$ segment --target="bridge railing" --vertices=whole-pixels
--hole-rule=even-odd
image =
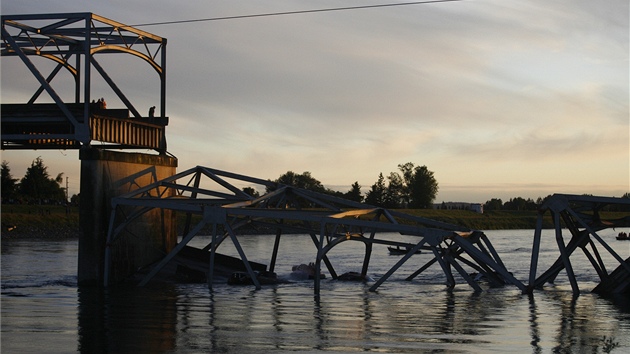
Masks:
[[[165,124],[159,124],[156,118],[136,118],[132,119],[128,118],[120,118],[98,114],[94,114],[90,116],[90,129],[91,139],[95,141],[100,141],[105,143],[118,144],[122,146],[153,149],[162,151],[166,150]]]

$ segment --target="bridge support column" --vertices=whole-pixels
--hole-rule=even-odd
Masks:
[[[111,212],[111,199],[115,197],[135,190],[175,174],[177,165],[177,159],[169,156],[138,153],[126,153],[85,147],[80,150],[81,170],[80,207],[80,224],[81,232],[79,242],[78,269],[78,281],[80,285],[102,284],[103,278],[105,248]],[[117,242],[113,252],[113,267],[112,282],[121,281],[135,272],[138,268],[146,266],[159,260],[175,246],[177,237],[174,211],[155,209],[141,216],[128,230],[134,237],[125,237],[124,242]]]

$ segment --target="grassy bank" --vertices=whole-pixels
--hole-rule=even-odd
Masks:
[[[471,229],[486,230],[513,229],[531,229],[535,228],[537,219],[537,212],[533,211],[490,211],[483,214],[465,210],[444,210],[422,209],[407,209],[399,211],[412,215],[463,226]],[[551,218],[546,217],[543,224],[546,229],[552,227]]]
[[[59,206],[17,205],[1,205],[2,238],[36,237],[51,238],[66,238],[79,237],[79,207],[72,207],[67,211],[65,207]],[[480,214],[470,211],[456,210],[409,209],[399,210],[400,211],[412,215],[431,219],[452,224],[464,226],[471,229],[486,230],[513,229],[534,229],[536,224],[537,216],[536,211],[491,211]],[[603,213],[602,217],[606,219],[615,219],[626,215],[626,213]],[[543,224],[545,228],[552,228],[551,217],[547,213]],[[181,229],[185,220],[185,215],[180,213],[178,217],[178,225]]]
[[[79,235],[79,211],[78,207],[72,207],[67,210],[62,206],[20,205],[5,205],[3,204],[1,208],[2,238],[38,237],[45,238],[77,238]]]

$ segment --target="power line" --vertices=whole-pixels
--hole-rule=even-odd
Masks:
[[[369,5],[352,6],[346,7],[329,8],[305,10],[278,12],[244,15],[207,18],[159,22],[130,25],[134,27],[165,25],[199,22],[214,21],[239,19],[288,15],[312,13],[324,12],[341,11],[362,9],[390,7],[400,6],[417,5],[437,3],[467,1],[465,0],[427,0],[425,1],[418,1],[398,3],[392,3]]]

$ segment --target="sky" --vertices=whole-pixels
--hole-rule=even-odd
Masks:
[[[356,180],[365,194],[381,173],[386,176],[408,161],[433,171],[440,188],[435,201],[484,202],[496,197],[505,201],[517,197],[537,199],[555,193],[620,196],[630,191],[629,34],[629,5],[627,0],[598,2],[583,0],[465,0],[460,1],[137,27],[167,39],[167,131],[168,151],[179,159],[178,172],[199,165],[271,180],[290,170],[297,173],[308,171],[328,188],[346,192]],[[91,12],[128,25],[388,3],[397,1],[163,1],[2,0],[1,14]],[[136,58],[118,55],[120,62],[107,70],[138,108],[158,105],[157,74]],[[13,177],[21,178],[34,159],[41,156],[52,178],[62,171],[68,179],[70,195],[79,193],[80,165],[77,151],[4,151],[1,158],[9,163]],[[38,86],[18,59],[1,58],[1,103],[25,103]],[[115,96],[103,83],[95,82],[91,91],[102,97]],[[108,107],[117,108],[117,102],[108,100]]]

